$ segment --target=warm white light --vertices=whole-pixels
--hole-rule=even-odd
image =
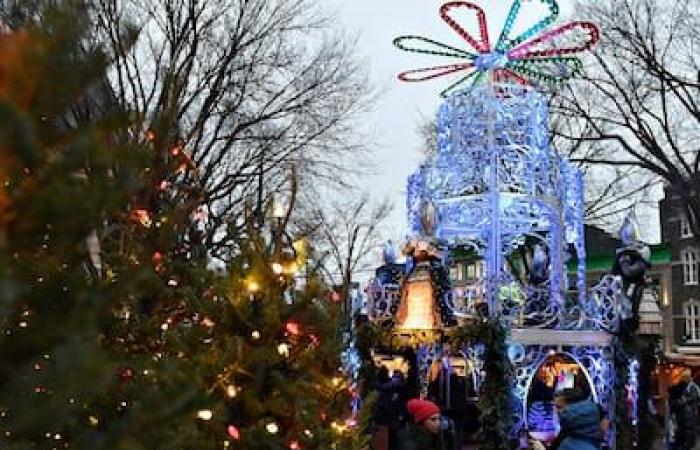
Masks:
[[[282,356],[287,357],[289,356],[289,345],[283,342],[278,345],[277,348],[278,353]]]
[[[270,434],[274,434],[278,433],[279,429],[278,425],[276,423],[272,422],[271,422],[266,425],[266,429]]]
[[[249,280],[247,283],[247,287],[248,291],[252,293],[257,292],[260,288],[259,284],[255,281],[253,280]]]
[[[207,421],[211,420],[213,416],[213,412],[210,410],[201,410],[197,412],[197,417],[202,420]]]

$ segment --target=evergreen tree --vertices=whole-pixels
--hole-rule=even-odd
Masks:
[[[196,170],[179,138],[174,104],[154,113],[150,130],[143,136],[130,120],[130,114],[114,106],[107,80],[108,65],[99,46],[91,47],[85,37],[90,28],[89,9],[70,1],[62,7],[42,10],[40,24],[23,26],[0,36],[0,278],[0,446],[13,448],[168,449],[218,448],[255,449],[359,449],[365,444],[357,432],[346,427],[351,394],[339,365],[341,344],[337,324],[337,305],[326,300],[326,291],[312,272],[297,290],[292,283],[294,268],[303,262],[303,250],[279,228],[263,227],[259,220],[247,220],[247,232],[239,236],[238,251],[222,276],[209,270],[200,231],[207,225],[206,211],[199,208],[202,191]]]

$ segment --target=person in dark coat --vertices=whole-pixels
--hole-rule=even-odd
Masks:
[[[409,426],[398,434],[395,450],[444,450],[444,445],[441,438],[441,421],[440,408],[434,403],[428,400],[416,399],[410,399],[406,406],[409,414],[413,420]]]
[[[700,388],[693,382],[691,370],[684,370],[681,381],[675,384],[669,388],[669,407],[671,415],[671,419],[674,424],[674,433],[670,440],[670,448],[673,450],[691,450],[695,447],[698,401],[700,394]]]

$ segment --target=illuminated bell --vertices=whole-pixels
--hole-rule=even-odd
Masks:
[[[429,266],[424,264],[419,264],[406,281],[404,285],[400,303],[396,316],[396,327],[399,329],[414,329],[429,330],[439,328],[441,323],[437,309],[436,295],[432,283],[429,270]]]

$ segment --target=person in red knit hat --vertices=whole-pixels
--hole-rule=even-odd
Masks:
[[[440,408],[434,403],[430,401],[416,398],[412,399],[407,402],[407,411],[411,415],[413,422],[407,429],[400,432],[397,437],[397,441],[396,450],[444,450],[445,448],[441,438],[441,421]]]

